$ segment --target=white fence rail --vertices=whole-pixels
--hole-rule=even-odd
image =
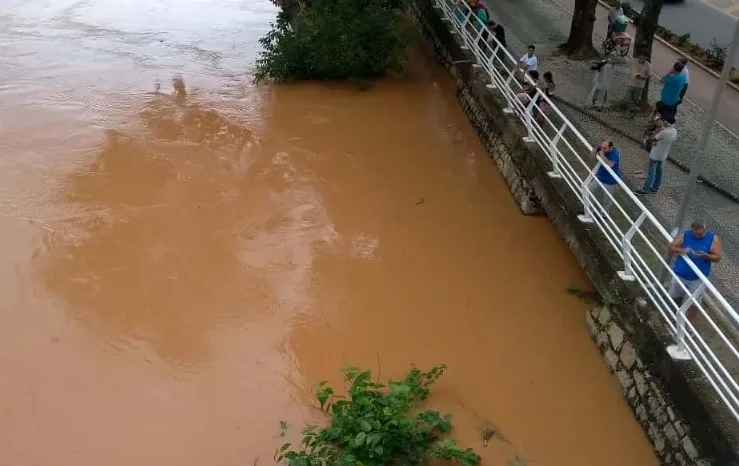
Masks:
[[[735,419],[739,422],[739,386],[733,374],[739,374],[739,354],[735,343],[715,321],[715,310],[709,310],[703,304],[705,296],[715,303],[718,311],[735,326],[739,326],[739,315],[688,257],[684,258],[701,279],[701,286],[691,294],[681,283],[683,290],[690,297],[679,304],[668,293],[669,286],[661,282],[660,275],[665,268],[670,269],[670,277],[677,277],[662,257],[677,231],[671,235],[609,167],[602,167],[618,181],[617,196],[606,190],[595,174],[602,165],[594,155],[591,160],[583,160],[584,154],[593,154],[593,147],[539,88],[533,98],[518,95],[524,91],[519,78],[531,83],[530,77],[518,75],[518,61],[498,41],[489,29],[472,12],[467,3],[456,0],[434,0],[435,5],[462,47],[473,54],[476,62],[473,66],[482,68],[490,80],[489,89],[495,90],[504,98],[507,105],[504,112],[518,116],[525,128],[524,141],[538,146],[550,159],[553,169],[547,174],[566,185],[582,204],[584,213],[578,218],[597,227],[623,262],[623,269],[618,273],[621,279],[637,283],[657,310],[675,337],[677,344],[667,348],[674,359],[693,360]],[[692,322],[685,317],[690,306],[697,308],[699,317]],[[551,110],[547,114],[539,111],[536,103],[541,101],[546,102]]]

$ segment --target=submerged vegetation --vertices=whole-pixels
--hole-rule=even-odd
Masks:
[[[331,415],[330,425],[320,428],[314,425],[308,425],[303,429],[301,445],[296,450],[288,443],[281,446],[276,453],[275,460],[279,462],[285,460],[291,466],[328,465],[354,465],[381,466],[393,464],[421,464],[433,460],[450,460],[466,466],[479,464],[481,457],[471,449],[463,449],[447,436],[452,431],[451,414],[443,415],[433,410],[418,411],[419,406],[429,395],[430,386],[444,373],[445,366],[439,365],[424,373],[414,366],[402,380],[389,382],[387,386],[372,380],[371,372],[352,367],[343,370],[346,381],[349,385],[346,396],[339,396],[324,382],[320,384],[316,397],[322,411]]]
[[[299,0],[285,3],[270,31],[260,41],[262,50],[256,64],[255,80],[286,81],[290,80],[370,78],[382,76],[402,69],[409,30],[402,16],[400,0]]]

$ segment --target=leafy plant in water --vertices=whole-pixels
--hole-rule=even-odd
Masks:
[[[322,411],[332,415],[330,426],[319,428],[310,424],[302,430],[303,437],[299,449],[293,449],[291,444],[285,444],[276,451],[275,460],[279,462],[287,459],[289,466],[338,465],[355,465],[378,466],[394,464],[420,464],[427,460],[441,459],[454,461],[466,466],[479,464],[481,457],[471,449],[462,449],[451,438],[443,438],[452,431],[451,414],[443,415],[433,410],[417,411],[418,406],[429,396],[430,387],[443,373],[446,366],[439,365],[424,373],[414,366],[401,381],[391,381],[386,385],[372,381],[371,372],[352,367],[342,370],[350,388],[345,397],[335,395],[333,389],[324,382],[320,384],[316,397]]]

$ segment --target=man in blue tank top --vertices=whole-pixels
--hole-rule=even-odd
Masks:
[[[706,278],[710,276],[712,264],[720,261],[722,256],[721,242],[715,233],[707,230],[704,221],[694,221],[690,228],[679,234],[669,246],[670,252],[681,255],[676,260],[673,270],[677,277],[673,276],[669,292],[670,296],[680,305],[695,292],[702,283],[698,275],[688,263],[685,258],[689,258]],[[697,312],[695,304],[688,309],[687,316],[692,321]],[[702,294],[702,289],[695,297],[696,301],[700,301]]]

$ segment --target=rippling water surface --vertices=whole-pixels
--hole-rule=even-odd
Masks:
[[[538,465],[657,465],[648,445],[584,330],[584,305],[565,293],[567,285],[588,286],[566,246],[546,219],[522,217],[454,100],[452,83],[419,46],[411,50],[408,74],[362,89],[347,85],[308,84],[254,88],[250,76],[258,42],[276,12],[267,0],[82,0],[3,0],[0,21],[0,387],[0,464],[11,466],[229,466],[271,463],[275,446],[294,437],[304,421],[322,421],[311,401],[311,384],[324,378],[339,383],[339,368],[348,364],[372,368],[384,378],[401,376],[410,363],[450,366],[429,403],[454,414],[458,441],[481,451],[487,464],[497,465],[518,454]],[[497,440],[483,448],[480,428],[494,423],[510,443]],[[176,97],[170,81],[180,74],[189,95]],[[290,423],[287,437],[280,437],[280,420]]]

